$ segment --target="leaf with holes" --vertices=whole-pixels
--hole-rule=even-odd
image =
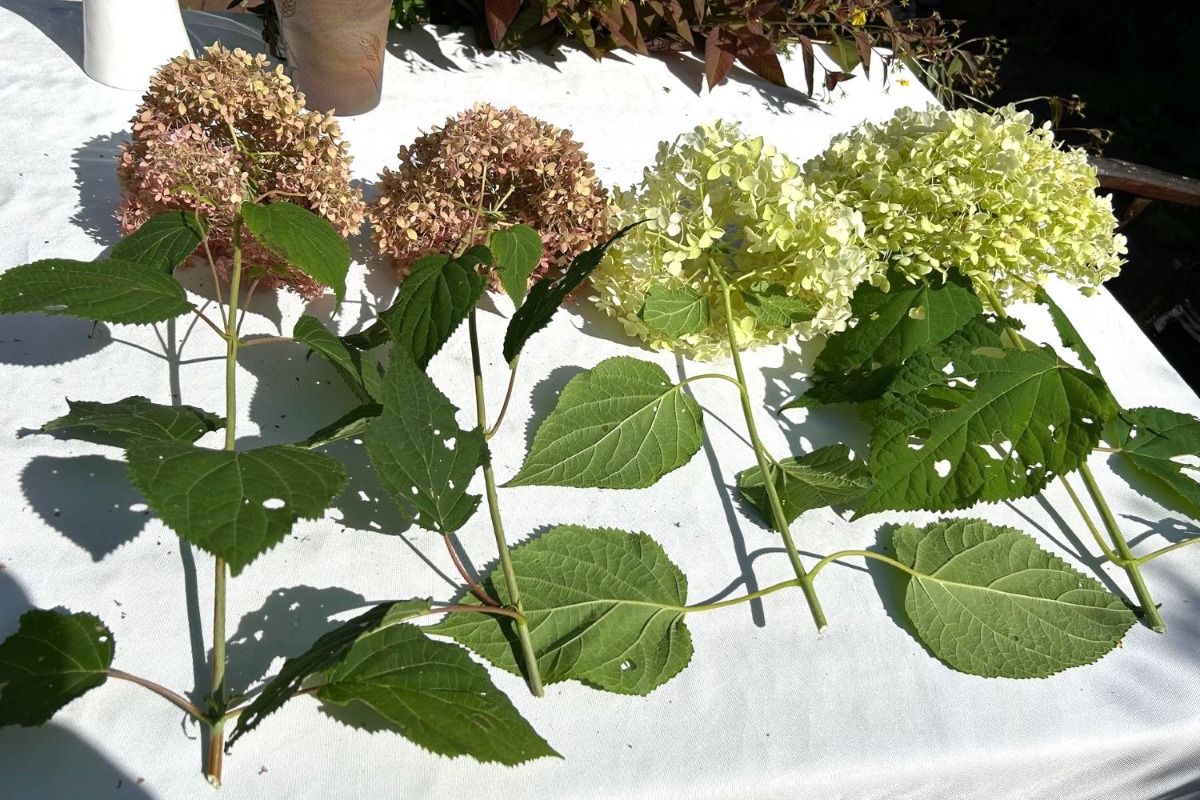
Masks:
[[[0,643],[0,725],[39,726],[48,721],[56,712],[81,695],[105,682],[114,654],[114,643],[110,631],[96,616],[86,613],[67,614],[54,611],[34,609],[21,614],[18,631]]]
[[[1114,421],[1118,434],[1117,441],[1121,458],[1163,490],[1163,495],[1168,505],[1181,509],[1195,519],[1200,519],[1200,484],[1196,478],[1200,473],[1200,419],[1190,415],[1156,407],[1145,407],[1122,412]]]
[[[805,301],[792,295],[785,287],[777,285],[768,285],[756,290],[744,290],[740,292],[747,308],[759,323],[768,327],[785,328],[814,319],[817,310]]]
[[[640,488],[650,486],[666,474],[687,463],[700,448],[703,436],[702,413],[698,404],[670,380],[663,369],[652,363],[628,357],[614,357],[571,379],[565,387],[554,410],[540,425],[525,461],[508,486],[543,485],[607,488]]]
[[[1078,356],[1084,367],[1094,375],[1100,376],[1100,372],[1094,355],[1087,346],[1082,337],[1061,307],[1052,299],[1044,287],[1038,286],[1035,293],[1035,300],[1046,307],[1050,313],[1051,319],[1064,345],[1073,350]]]
[[[577,680],[615,693],[645,695],[683,670],[692,656],[691,637],[684,623],[688,581],[657,543],[646,534],[562,525],[511,550],[512,565],[518,579],[529,630],[544,682]],[[507,619],[459,611],[430,630],[452,637],[503,669],[518,674],[516,633]],[[499,567],[485,580],[485,589],[502,604],[510,599]],[[472,596],[463,602],[479,604]]]
[[[887,509],[949,510],[967,508],[980,501],[993,502],[1031,496],[1041,491],[1053,477],[1075,471],[1097,444],[1104,422],[1116,414],[1116,404],[1102,380],[1062,362],[1049,347],[1035,347],[1007,330],[1001,331],[980,321],[967,326],[937,348],[916,357],[902,367],[877,408],[868,464],[873,483],[858,513],[865,514]]]
[[[707,299],[688,286],[671,289],[654,285],[646,294],[644,304],[639,314],[647,326],[668,336],[675,337],[699,332],[709,325],[709,312]]]
[[[481,498],[466,491],[476,470],[488,457],[482,430],[461,431],[455,419],[456,408],[417,366],[402,344],[398,343],[392,348],[389,368],[383,385],[383,413],[369,427],[364,439],[370,458],[383,485],[396,502],[405,508],[415,508],[415,523],[428,530],[446,534],[461,528],[474,513]]]
[[[510,365],[532,335],[545,327],[568,295],[580,286],[600,264],[608,248],[641,221],[626,226],[605,242],[586,251],[575,258],[564,274],[556,278],[545,277],[538,280],[530,290],[525,301],[514,314],[506,330],[503,346],[503,356]]]
[[[821,448],[798,458],[784,458],[774,471],[776,488],[788,525],[807,510],[834,505],[842,506],[856,503],[866,492],[871,484],[865,464],[859,459],[853,457],[849,448],[842,443]],[[755,466],[740,473],[737,477],[739,492],[766,520],[771,521],[771,510],[761,471]]]
[[[114,258],[138,263],[169,274],[189,257],[199,247],[208,231],[202,220],[198,222],[195,213],[186,211],[172,211],[153,216],[113,248],[112,254]]]
[[[226,751],[243,735],[255,728],[266,717],[273,713],[300,691],[305,680],[310,676],[338,666],[359,638],[366,633],[416,617],[430,610],[432,602],[426,598],[380,604],[320,637],[304,654],[286,660],[278,675],[269,682],[255,699],[237,716],[237,724],[226,745]]]
[[[85,262],[62,259],[47,259],[12,268],[0,275],[0,314],[35,313],[69,316],[112,323],[147,324],[168,320],[190,312],[194,307],[187,299],[183,288],[173,277],[135,262],[113,258],[92,262]]]
[[[971,288],[970,279],[953,270],[943,284],[910,283],[899,273],[889,274],[890,290],[886,291],[866,283],[860,285],[850,303],[856,325],[829,337],[814,363],[811,378],[813,384],[800,401],[787,404],[784,409],[814,403],[861,402],[880,397],[896,374],[901,364],[916,354],[945,340],[979,315],[982,306]]]
[[[341,490],[347,478],[341,464],[332,458],[293,446],[281,445],[240,452],[206,449],[179,443],[134,439],[126,451],[132,483],[141,490],[153,511],[184,540],[226,561],[235,577],[253,560],[282,541],[298,519],[318,519]]]
[[[379,626],[360,635],[337,665],[324,672],[325,681],[316,692],[319,699],[341,705],[361,701],[391,722],[407,739],[432,752],[448,756],[468,755],[479,761],[513,765],[557,754],[536,732],[494,684],[483,666],[477,663],[458,645],[430,640],[422,629],[405,622]]]
[[[380,314],[376,323],[365,332],[344,338],[345,343],[364,350],[389,341],[402,345],[417,364],[424,369],[474,307],[485,288],[485,282],[479,271],[481,261],[473,255],[466,254],[456,259],[443,255],[430,255],[417,260],[401,285],[393,305]]]
[[[74,431],[73,438],[90,439],[98,434],[117,437],[118,442],[130,437],[141,437],[163,441],[192,443],[208,432],[215,431],[225,426],[225,419],[193,406],[167,406],[153,403],[145,397],[132,396],[113,403],[67,400],[69,413],[46,423],[41,427],[42,432],[61,431]]]
[[[949,520],[919,528],[909,525],[899,528],[891,537],[897,560],[917,572],[906,580],[904,607],[918,637],[935,656],[956,670],[989,677],[1038,678],[1096,661],[1115,647],[1137,618],[1120,599],[1055,556],[1039,548],[1033,539],[1020,531],[979,520]]]
[[[499,272],[502,286],[513,302],[515,307],[520,307],[526,295],[530,276],[542,260],[543,252],[543,242],[535,230],[527,225],[515,225],[509,228],[494,233],[489,242],[495,261],[494,268]]]
[[[351,259],[348,243],[326,219],[300,206],[287,202],[280,201],[264,205],[247,202],[242,204],[241,211],[246,227],[256,239],[297,269],[333,290],[339,304],[344,298],[346,287],[345,283]]]
[[[295,324],[292,337],[326,359],[338,372],[347,384],[363,403],[370,403],[379,400],[382,380],[378,364],[370,357],[357,350],[350,349],[314,317],[303,315]]]

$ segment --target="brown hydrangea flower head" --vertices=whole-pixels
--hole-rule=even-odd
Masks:
[[[280,67],[266,72],[265,57],[213,45],[197,58],[177,57],[157,72],[132,122],[132,142],[122,145],[118,172],[123,197],[116,217],[125,233],[133,231],[153,215],[170,210],[201,210],[211,226],[209,247],[218,272],[227,278],[233,255],[232,224],[243,200],[287,200],[322,216],[345,236],[359,230],[365,210],[360,190],[350,185],[349,157],[337,121],[331,116],[305,110],[303,95],[296,92]],[[286,285],[309,297],[319,295],[325,288],[278,257],[243,230],[243,263],[249,275],[262,275],[261,288]]]
[[[475,212],[481,207],[496,226],[526,224],[541,234],[544,258],[530,279],[561,274],[574,258],[606,237],[609,229],[608,194],[595,175],[593,166],[570,133],[526,115],[515,108],[500,110],[485,104],[478,104],[399,150],[399,169],[384,169],[379,185],[380,195],[367,212],[380,252],[391,256],[401,278],[419,257],[433,253],[451,253],[484,241],[488,222]]]

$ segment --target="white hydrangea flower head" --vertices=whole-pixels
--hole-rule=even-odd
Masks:
[[[864,230],[862,215],[834,199],[818,195],[801,174],[799,166],[760,138],[747,138],[738,124],[718,120],[660,145],[654,165],[645,170],[641,184],[613,192],[614,218],[617,227],[644,220],[613,247],[592,279],[598,307],[623,322],[627,332],[656,349],[671,349],[702,361],[728,354],[727,327],[720,284],[710,271],[714,265],[733,290],[734,328],[739,349],[786,341],[792,334],[803,336],[842,330],[850,318],[849,301],[861,281],[880,278],[884,267],[875,254],[860,245]],[[641,315],[648,291],[655,288],[676,289],[688,287],[707,300],[709,325],[697,333],[670,336],[647,325]],[[769,286],[802,300],[818,310],[813,320],[788,327],[765,326],[746,305],[741,292],[760,291]]]
[[[1082,151],[1058,148],[1048,125],[1034,128],[1032,115],[1009,106],[991,114],[965,109],[916,111],[904,108],[882,125],[866,124],[835,138],[829,148],[804,166],[805,176],[820,194],[860,210],[867,229],[866,241],[887,263],[912,279],[956,267],[971,277],[982,294],[994,290],[1004,300],[1026,300],[1050,274],[1061,276],[1088,294],[1119,272],[1126,239],[1116,233],[1110,198],[1096,196],[1097,177]]]

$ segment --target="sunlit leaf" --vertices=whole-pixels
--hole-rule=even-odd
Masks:
[[[292,337],[297,341],[306,345],[314,352],[319,354],[335,367],[342,378],[363,403],[376,402],[380,396],[382,380],[378,364],[369,356],[357,350],[350,349],[316,318],[305,315],[300,317],[294,327]]]
[[[120,437],[142,437],[159,440],[192,443],[207,433],[224,427],[225,422],[223,418],[192,406],[168,406],[153,403],[145,397],[132,396],[113,403],[67,400],[69,413],[43,424],[42,431],[74,431],[75,438],[86,438],[95,434],[116,435]]]
[[[639,314],[647,326],[668,336],[675,337],[698,332],[706,328],[709,322],[709,313],[707,299],[688,286],[671,289],[659,286],[652,286],[646,294],[644,305]]]
[[[288,202],[279,201],[264,205],[247,202],[242,204],[241,211],[246,226],[256,239],[288,262],[292,266],[333,290],[339,303],[344,299],[346,287],[345,282],[351,260],[348,243],[326,219],[304,208]]]
[[[35,609],[21,615],[18,631],[0,643],[0,725],[38,726],[44,724],[59,710],[84,693],[105,683],[114,652],[114,642],[110,631],[96,616],[86,613],[71,614]]]
[[[785,287],[777,285],[769,285],[759,290],[745,289],[740,292],[747,308],[759,323],[768,327],[789,328],[797,324],[813,319],[817,310],[807,302],[791,294]]]
[[[70,316],[113,323],[146,324],[168,320],[190,312],[194,307],[186,298],[183,287],[170,275],[139,263],[113,258],[91,262],[56,259],[43,260],[9,269],[0,275],[0,314],[33,313]]]
[[[1200,447],[1200,419],[1190,415],[1161,408],[1146,407],[1121,412],[1113,424],[1117,428],[1120,457],[1141,474],[1150,478],[1153,486],[1160,488],[1166,504],[1180,509],[1195,519],[1200,519]]]
[[[1114,648],[1137,618],[1122,601],[1093,580],[1042,549],[1025,533],[979,520],[954,520],[934,523],[923,528],[908,525],[896,530],[892,540],[898,561],[910,567],[918,574],[907,579],[904,608],[920,639],[939,660],[958,670],[988,677],[1037,678],[1096,661]]]
[[[519,307],[523,302],[528,286],[529,277],[541,261],[543,253],[543,242],[535,230],[527,225],[515,225],[492,234],[490,244],[495,262],[494,268],[499,272],[502,286],[513,302],[515,307]]]
[[[194,213],[189,211],[169,211],[152,217],[114,247],[111,256],[117,259],[138,263],[169,274],[189,257],[202,242],[207,231],[203,222],[198,222]]]
[[[820,448],[799,458],[784,458],[774,470],[774,482],[787,523],[791,523],[807,510],[833,505],[848,505],[856,503],[866,492],[871,484],[866,466],[861,460],[852,457],[850,449],[842,443]],[[740,473],[737,477],[739,492],[769,523],[772,519],[772,513],[761,471],[755,466]]]

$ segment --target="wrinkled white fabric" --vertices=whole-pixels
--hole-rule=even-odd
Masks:
[[[860,564],[828,567],[817,584],[831,625],[819,636],[796,592],[688,619],[696,654],[679,677],[644,698],[607,695],[573,683],[554,685],[537,701],[507,672],[494,679],[562,756],[511,769],[431,756],[394,733],[356,731],[310,698],[293,701],[239,743],[225,763],[224,800],[295,798],[438,799],[880,798],[1144,800],[1200,796],[1200,621],[1200,550],[1183,550],[1144,570],[1171,630],[1162,637],[1139,625],[1102,662],[1041,681],[985,680],[948,670],[913,640]],[[23,314],[0,319],[0,638],[30,606],[95,612],[113,629],[117,667],[202,698],[211,628],[212,561],[145,514],[114,449],[33,433],[74,399],[113,400],[130,395],[223,409],[221,343],[202,325],[112,326]],[[478,53],[470,35],[423,29],[392,38],[381,107],[343,124],[357,176],[369,184],[402,144],[476,101],[513,106],[575,132],[607,184],[637,181],[660,141],[720,114],[736,118],[800,161],[820,150],[834,133],[928,98],[914,81],[858,77],[816,103],[739,72],[714,92],[701,91],[701,62],[618,53],[597,63],[575,50],[560,56]],[[0,270],[45,257],[95,258],[117,241],[114,156],[140,95],[91,82],[82,71],[81,7],[66,0],[0,0]],[[354,477],[327,519],[298,524],[291,536],[229,583],[230,682],[236,690],[255,686],[333,625],[372,601],[413,596],[452,597],[451,565],[437,536],[407,527],[373,480],[360,449],[335,447]],[[688,576],[690,602],[729,597],[791,576],[777,538],[732,500],[733,475],[753,463],[735,393],[724,382],[695,383],[710,442],[691,462],[647,490],[501,489],[501,502],[512,541],[561,522],[647,531]],[[0,796],[17,800],[214,797],[201,774],[202,740],[171,705],[133,685],[112,681],[69,705],[42,729],[0,729]],[[507,480],[523,459],[530,432],[569,377],[611,355],[630,355],[658,362],[673,376],[730,369],[730,364],[698,365],[642,350],[585,304],[576,304],[529,344],[507,424],[491,444],[496,475]],[[246,446],[297,441],[351,409],[354,401],[332,370],[294,345],[247,349],[241,360],[239,430]],[[1158,405],[1199,413],[1200,403],[1108,295],[1085,299],[1060,286],[1055,294],[1073,316],[1124,406]],[[866,433],[850,412],[776,418],[769,411],[797,390],[817,348],[769,348],[746,357],[760,431],[775,454],[844,441],[862,450]],[[978,508],[968,514],[1019,527],[1090,575],[1097,570],[1093,543],[1061,488],[1043,498]],[[1092,462],[1119,518],[1142,552],[1196,531],[1197,525],[1131,489],[1097,456]],[[805,555],[872,545],[884,524],[933,519],[923,514],[879,514],[851,523],[826,509],[806,514],[793,528]],[[396,281],[361,236],[346,302],[333,324],[347,333],[391,300]],[[432,363],[438,386],[473,420],[468,347],[462,331]],[[510,305],[495,297],[480,318],[493,414],[507,378],[499,346]],[[245,333],[287,334],[306,304],[285,294],[256,299]],[[219,35],[227,44],[262,47],[244,20],[192,13],[186,19],[197,49]],[[459,535],[476,566],[494,559],[491,530],[481,513]],[[181,277],[197,299],[213,296],[206,274],[194,269]],[[1103,569],[1108,586],[1129,591],[1122,572]],[[1030,313],[1032,336],[1050,336],[1045,319]],[[328,320],[333,305],[321,299],[306,310]],[[798,58],[785,65],[793,85],[803,85]]]

